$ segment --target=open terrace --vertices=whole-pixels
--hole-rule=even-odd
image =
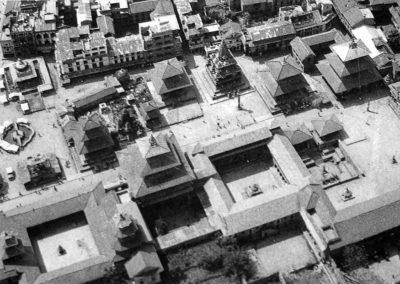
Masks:
[[[400,124],[400,120],[393,111],[387,102],[388,97],[383,94],[381,89],[375,89],[365,93],[363,98],[359,99],[351,97],[344,102],[345,108],[340,103],[338,107],[320,112],[317,110],[311,110],[291,116],[287,118],[289,124],[295,124],[299,121],[303,121],[307,123],[322,116],[335,114],[342,123],[347,136],[342,142],[345,150],[352,162],[359,170],[361,174],[360,178],[339,184],[331,187],[326,191],[334,206],[339,210],[370,199],[380,195],[397,189],[400,182],[400,168],[399,163],[393,163],[393,156],[396,162],[400,162]],[[341,195],[347,188],[352,192],[354,199],[344,202]]]

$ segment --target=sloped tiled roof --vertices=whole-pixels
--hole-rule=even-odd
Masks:
[[[266,64],[275,80],[278,81],[286,79],[290,77],[293,77],[298,75],[302,73],[302,69],[292,56],[285,56],[278,59],[271,60],[266,63]]]
[[[349,24],[351,28],[355,28],[363,23],[365,19],[360,9],[357,5],[357,2],[354,0],[334,0],[332,1],[338,13],[342,14],[345,19]]]
[[[290,44],[292,49],[297,55],[301,61],[305,59],[310,56],[315,56],[314,52],[311,50],[310,46],[305,43],[300,37],[297,37],[291,41]]]
[[[115,33],[114,25],[113,20],[111,17],[104,15],[97,17],[96,20],[98,26],[100,30],[100,32],[104,33],[104,35],[111,34],[109,35],[114,35]]]
[[[227,229],[226,235],[232,235],[260,226],[283,218],[299,212],[300,208],[297,192],[297,188],[292,186],[287,186],[287,189],[280,188],[280,194],[275,193],[274,195],[279,195],[272,199],[266,194],[262,194],[243,200],[239,203],[235,203],[229,213],[225,218]]]
[[[203,150],[208,157],[213,157],[247,145],[253,144],[267,139],[271,137],[272,135],[268,127],[264,124],[259,123],[250,126],[243,130],[239,131],[234,131],[227,135],[222,137],[218,137],[202,143]]]
[[[140,151],[141,152],[143,157],[148,158],[159,156],[167,153],[172,152],[171,151],[166,140],[165,136],[160,133],[158,135],[154,136],[151,134],[150,136],[139,139],[136,140],[138,146]]]
[[[158,2],[153,12],[150,13],[152,19],[156,18],[157,17],[169,15],[174,15],[174,9],[171,0],[158,0]]]
[[[74,107],[79,110],[85,110],[85,108],[89,106],[89,107],[93,106],[93,104],[102,100],[106,101],[110,99],[113,95],[117,93],[117,91],[115,87],[109,87],[107,88],[101,87],[101,89],[94,90],[91,94],[87,94],[74,100],[73,103]]]
[[[158,68],[158,74],[161,74],[161,78],[163,79],[167,79],[176,76],[180,75],[185,72],[183,72],[181,63],[175,58],[172,59],[160,62],[154,64],[155,68]]]
[[[368,56],[370,53],[369,49],[366,46],[361,39],[356,40],[343,43],[336,44],[332,46],[331,45],[331,50],[338,55],[340,59],[344,62],[349,61],[363,57]]]
[[[322,137],[342,130],[343,126],[336,116],[337,115],[332,115],[329,119],[325,118],[325,119],[316,120],[312,120],[311,122],[315,130],[318,134],[318,135]]]
[[[268,142],[268,148],[271,154],[274,158],[275,162],[287,180],[291,184],[301,184],[305,178],[309,177],[311,174],[294,148],[287,137],[281,134],[274,134],[273,139]]]
[[[101,277],[105,273],[104,269],[112,264],[116,253],[112,246],[113,242],[117,241],[115,234],[117,229],[109,219],[117,213],[117,201],[113,193],[106,193],[103,186],[92,176],[66,182],[57,186],[58,192],[44,191],[34,200],[28,196],[19,197],[16,201],[25,205],[4,210],[0,217],[0,232],[9,231],[14,232],[25,247],[32,247],[32,242],[28,232],[28,228],[48,223],[78,212],[83,212],[100,254],[59,269],[45,272],[40,271],[38,258],[35,251],[31,250],[10,262],[4,264],[6,271],[16,269],[23,274],[27,284],[38,283],[85,283]],[[141,225],[145,225],[142,220]]]
[[[194,174],[192,170],[189,166],[181,151],[173,134],[162,133],[165,139],[167,139],[175,146],[170,149],[173,153],[165,155],[170,155],[171,161],[167,158],[160,167],[155,167],[151,168],[148,162],[144,156],[147,152],[149,146],[143,145],[139,145],[142,141],[137,140],[138,143],[129,146],[125,149],[117,152],[118,160],[120,164],[120,173],[127,179],[131,193],[136,198],[148,196],[156,193],[165,190],[190,182],[194,179]],[[172,176],[168,176],[156,183],[150,184],[147,185],[144,179],[148,173],[160,173],[164,170],[170,170],[174,169]],[[157,140],[160,141],[161,137]]]
[[[157,0],[146,0],[144,1],[140,1],[129,4],[129,7],[132,14],[136,14],[140,13],[151,12],[154,10],[157,5]]]
[[[153,245],[147,245],[138,251],[125,263],[125,267],[127,272],[130,279],[137,277],[149,275],[153,274],[154,271],[162,271],[163,267]]]
[[[340,237],[340,241],[330,246],[333,250],[354,243],[397,227],[400,225],[400,190],[395,190],[390,192],[384,193],[367,201],[358,203],[339,211],[335,217],[335,227]]]
[[[165,60],[160,62],[154,63],[154,68],[151,72],[151,80],[158,94],[161,95],[177,90],[190,86],[191,82],[181,62],[175,58],[171,58],[173,59]]]
[[[365,70],[375,68],[374,63],[369,56],[362,57],[357,60],[353,62],[342,62],[339,57],[335,54],[334,53],[330,53],[330,54],[325,55],[325,57],[333,69],[339,77],[343,77],[348,76],[352,74],[358,73]]]
[[[369,85],[369,84],[383,80],[377,69],[372,66],[369,68],[352,74],[348,76],[343,77],[339,77],[332,66],[326,62],[322,62],[316,65],[318,69],[334,92],[334,93],[338,94],[346,92],[356,88]]]
[[[311,47],[317,45],[330,42],[334,43],[343,38],[343,35],[335,28],[328,31],[308,36],[302,38],[302,41],[306,44]]]
[[[289,129],[284,131],[285,135],[287,136],[290,141],[292,145],[297,145],[302,143],[313,139],[312,135],[304,123],[298,127],[294,129]]]
[[[93,113],[89,116],[81,117],[78,121],[72,120],[65,124],[63,128],[65,137],[67,141],[73,139],[76,148],[79,154],[88,154],[93,152],[111,147],[115,144],[114,143],[107,129],[104,125],[103,119],[101,117],[98,113]]]
[[[266,68],[258,70],[258,75],[260,79],[264,81],[266,87],[273,97],[277,97],[295,92],[300,92],[304,91],[308,84],[305,79],[300,68],[296,62],[295,63],[297,67],[291,65],[285,66],[286,64],[281,62],[283,59],[278,59],[270,65],[268,61]],[[284,78],[280,80],[276,80],[275,76]],[[291,57],[289,57],[292,63],[295,60]],[[272,69],[274,70],[275,77],[272,72]]]

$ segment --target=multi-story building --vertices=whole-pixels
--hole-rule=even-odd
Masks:
[[[180,31],[175,15],[159,16],[152,21],[139,24],[139,34],[118,38],[112,37],[113,30],[106,27],[101,28],[105,31],[110,30],[109,37],[106,38],[103,32],[96,32],[90,33],[88,25],[59,30],[57,38],[55,57],[58,64],[58,70],[61,78],[67,83],[69,79],[95,73],[127,67],[156,62],[178,56],[182,55],[182,45],[179,33]]]
[[[54,49],[54,40],[57,29],[58,11],[58,7],[56,1],[39,2],[31,1],[23,4],[12,6],[5,16],[2,28],[2,34],[0,43],[4,56],[27,56],[37,53],[35,52],[48,53]]]
[[[236,51],[243,50],[243,47],[245,43],[245,38],[242,29],[241,25],[237,22],[229,21],[230,22],[224,24],[220,26],[220,32],[221,40],[225,42],[226,46],[232,51]]]
[[[325,55],[326,61],[317,64],[317,67],[329,85],[336,94],[345,94],[355,89],[359,89],[381,81],[383,79],[376,69],[376,65],[370,56],[370,50],[365,45],[362,40],[354,40],[330,46],[332,53]]]
[[[304,1],[302,0],[229,0],[229,6],[231,10],[241,11],[250,13],[253,18],[260,18],[271,17],[278,14],[279,9],[282,7],[296,5],[302,5]]]
[[[186,40],[187,40],[189,47],[190,51],[196,51],[203,50],[205,46],[209,45],[218,40],[219,30],[219,24],[216,23],[205,25],[203,23],[199,13],[194,15],[186,15],[182,17],[182,25]]]
[[[273,16],[273,9],[274,1],[270,0],[241,0],[240,3],[240,10],[244,12],[247,12],[251,14],[252,18],[262,18],[268,16]]]
[[[293,57],[296,59],[297,63],[299,63],[302,67],[305,72],[306,72],[312,69],[314,65],[316,56],[312,49],[299,37],[294,38],[290,43]]]
[[[173,133],[159,133],[156,135],[150,135],[137,140],[135,144],[129,145],[128,148],[117,153],[121,165],[122,175],[127,177],[128,183],[133,186],[130,189],[132,196],[140,202],[142,206],[181,195],[193,190],[192,185],[196,178],[195,174],[190,166]],[[134,162],[134,167],[131,166]]]
[[[77,24],[78,26],[89,25],[89,26],[92,24],[93,20],[92,16],[91,5],[90,0],[78,0],[78,7],[76,10],[76,14]]]
[[[298,36],[302,37],[310,35],[319,33],[325,31],[325,24],[322,19],[320,12],[316,10],[305,12],[303,10],[300,6],[289,6],[285,7],[281,7],[279,10],[279,19],[281,20],[290,21],[293,25],[297,35]]]
[[[349,33],[352,33],[352,29],[356,28],[362,25],[369,25],[374,26],[375,23],[373,15],[369,9],[363,9],[359,7],[356,1],[352,0],[332,0],[333,6],[339,18]]]
[[[8,28],[3,28],[1,35],[0,45],[2,50],[2,53],[4,57],[14,56],[15,52],[14,50],[14,46],[13,42],[11,38],[11,33],[9,28],[7,27]]]
[[[276,102],[277,106],[285,110],[289,108],[290,104],[299,103],[308,98],[308,92],[307,90],[308,84],[304,77],[302,68],[293,57],[289,56],[271,60],[266,63],[266,69],[259,71],[258,75],[265,85],[269,92]]]
[[[109,61],[110,65],[115,65],[119,67],[117,68],[128,67],[134,65],[139,65],[145,63],[145,54],[143,46],[143,42],[142,38],[138,35],[131,35],[126,37],[118,38],[111,37],[107,39],[109,48],[108,51]]]
[[[97,32],[90,34],[88,28],[81,27],[79,28],[73,27],[75,28],[64,29],[60,30],[57,35],[57,39],[55,57],[58,64],[58,70],[62,78],[67,75],[70,78],[90,73],[101,72],[101,68],[109,65],[109,60],[108,56],[106,39],[103,33]]]
[[[182,55],[182,44],[180,36],[180,29],[175,15],[159,16],[152,21],[141,23],[139,25],[139,32],[143,42],[147,62],[155,62],[174,57],[178,57]]]
[[[301,6],[303,5],[305,1],[301,0],[275,0],[274,6],[275,5],[274,9],[275,13],[279,13],[278,12],[281,7],[288,6],[292,6],[296,5],[297,6]]]
[[[261,54],[268,50],[273,49],[283,49],[289,46],[290,41],[296,36],[296,32],[292,23],[285,21],[280,21],[276,22],[268,23],[262,25],[249,28],[245,31],[246,41],[245,48],[245,52],[252,54],[257,53]]]
[[[14,48],[14,54],[17,56],[34,54],[36,49],[36,42],[34,32],[34,18],[28,14],[22,13],[16,13],[15,16],[10,18],[10,35]]]
[[[137,23],[149,21],[151,20],[150,15],[152,11],[154,11],[155,8],[157,4],[157,0],[146,0],[144,1],[140,1],[129,4],[130,10],[130,17],[133,23]]]

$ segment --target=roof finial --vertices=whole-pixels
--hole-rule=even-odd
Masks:
[[[358,45],[356,41],[354,40],[352,40],[350,44],[350,48],[354,49],[358,47]]]
[[[153,147],[159,146],[158,142],[155,137],[151,134],[150,137],[150,146]]]

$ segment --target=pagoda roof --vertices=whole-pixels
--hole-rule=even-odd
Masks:
[[[173,59],[165,60],[160,62],[154,63],[154,68],[151,73],[151,80],[155,89],[159,95],[165,94],[191,86],[192,84],[181,62],[175,58],[171,58]]]
[[[338,55],[340,59],[344,62],[349,61],[367,56],[371,53],[364,43],[361,39],[357,39],[359,40],[355,40],[337,44],[331,46],[331,50]]]
[[[344,128],[342,124],[336,116],[337,115],[333,115],[329,118],[322,119],[316,120],[312,120],[311,122],[315,130],[321,138],[322,137],[340,131]]]
[[[284,131],[285,135],[287,136],[290,141],[292,145],[297,145],[302,143],[313,139],[311,132],[308,129],[304,123],[302,124],[293,130],[294,129],[289,129]]]
[[[146,159],[162,155],[168,153],[172,152],[171,151],[166,140],[166,137],[160,133],[156,136],[152,135],[141,139],[138,139],[137,142],[138,146],[143,158],[147,158]]]
[[[182,66],[180,62],[175,58],[171,59],[155,63],[154,64],[156,70],[157,68],[157,75],[161,75],[161,79],[166,79],[183,74]]]
[[[267,66],[272,75],[276,81],[284,80],[285,79],[296,76],[302,73],[302,70],[300,66],[295,60],[292,56],[285,56],[278,59],[271,60],[266,63]]]

